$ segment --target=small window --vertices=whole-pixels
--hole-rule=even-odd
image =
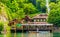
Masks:
[[[36,22],[36,19],[34,19],[34,22]]]
[[[43,20],[44,19],[41,19],[41,23]]]
[[[39,18],[38,21],[39,23]]]
[[[40,20],[39,18],[39,22],[45,22],[47,20],[45,18],[41,18]]]
[[[44,23],[46,20],[47,19],[44,19]]]

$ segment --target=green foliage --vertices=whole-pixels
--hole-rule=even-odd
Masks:
[[[31,14],[35,14],[37,11],[35,7],[34,7],[32,3],[28,3],[30,4],[24,4],[24,10],[25,14],[29,14],[27,15]]]
[[[45,13],[46,13],[46,0],[45,1],[43,0],[36,0],[36,6],[40,12]]]
[[[56,3],[52,2],[50,4],[50,9],[51,7],[50,12],[48,15],[48,22],[53,24],[57,26],[60,26],[60,2]]]
[[[4,30],[3,29],[3,22],[0,22],[0,31]]]
[[[0,8],[0,13],[1,11],[1,6]]]
[[[6,7],[6,12],[9,20],[12,20],[16,18],[19,19],[21,19],[25,17],[25,15],[30,15],[33,14],[31,15],[36,14],[36,12],[39,13],[35,6],[27,0],[8,0],[4,1],[6,0],[1,0],[1,4],[2,2]]]

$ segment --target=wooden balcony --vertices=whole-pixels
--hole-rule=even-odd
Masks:
[[[43,30],[44,31],[49,31],[53,30],[53,24],[33,24],[29,23],[31,24],[25,23],[27,24],[22,24],[22,26],[18,27],[16,27],[16,30],[21,30],[32,31],[37,31],[37,27],[39,31]],[[12,26],[11,29],[14,30],[15,30],[15,27]]]

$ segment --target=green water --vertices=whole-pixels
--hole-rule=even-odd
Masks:
[[[22,36],[27,37],[28,33],[16,33],[16,37],[24,37]],[[15,33],[11,33],[11,37],[14,37]]]
[[[16,33],[16,37],[53,37],[53,33],[52,33],[45,31],[41,31],[38,33],[34,32],[30,32],[22,33]],[[9,37],[14,37],[15,35],[15,33],[11,33],[10,35],[12,36]],[[0,37],[3,37],[2,33],[1,35],[0,33]]]
[[[60,32],[54,32],[53,34],[54,36],[52,37],[60,37]]]
[[[44,32],[46,31],[42,31],[38,33],[32,32],[20,33],[16,33],[16,37],[60,37],[60,33],[54,32],[56,33]],[[9,37],[14,37],[15,35],[15,33],[11,33],[10,35],[12,36]],[[4,35],[2,34],[0,34],[0,37],[4,37]]]
[[[47,34],[43,33],[45,34],[41,33],[43,34],[37,33],[18,33],[17,32],[16,37],[52,37],[52,34]],[[11,37],[14,37],[14,35],[13,33]]]

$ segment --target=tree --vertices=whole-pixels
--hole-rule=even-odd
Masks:
[[[28,3],[30,4],[24,4],[24,10],[25,14],[29,14],[27,15],[31,14],[35,14],[37,11],[35,7],[34,7],[32,3]]]
[[[46,0],[45,1],[43,0],[36,0],[36,6],[39,11],[43,13],[46,13]]]
[[[59,26],[60,28],[60,6],[59,8],[60,4],[58,1],[58,4],[52,3],[50,3],[50,9],[51,7],[50,12],[48,15],[48,20],[46,20],[50,23],[54,24],[55,26]]]
[[[9,18],[7,19],[11,20],[16,19],[14,18],[20,19],[24,18],[26,14],[30,16],[31,15],[33,15],[37,13],[35,12],[39,13],[35,6],[27,0],[5,0],[7,1],[2,0],[1,2],[6,6],[6,12]],[[21,15],[21,16],[20,17],[20,15]]]

